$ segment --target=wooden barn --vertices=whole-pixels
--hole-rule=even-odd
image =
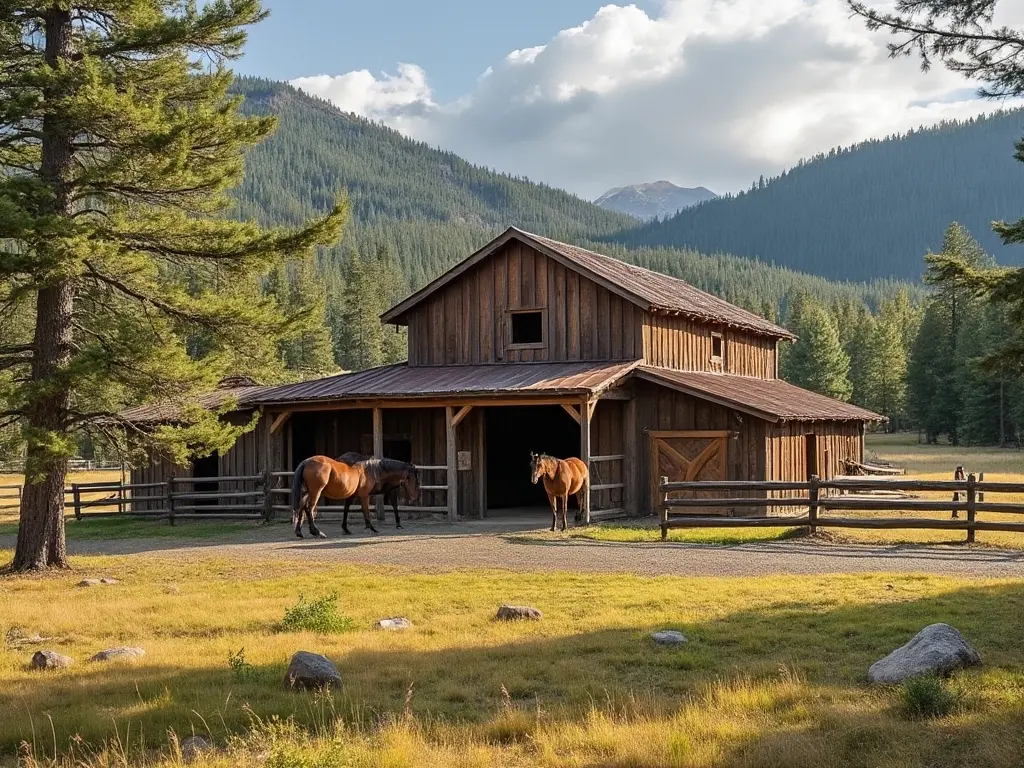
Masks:
[[[425,467],[420,511],[445,512],[450,519],[491,517],[505,510],[547,509],[543,488],[529,484],[529,452],[581,457],[591,468],[592,486],[587,513],[592,517],[650,513],[657,479],[793,479],[840,474],[843,459],[863,460],[864,425],[882,416],[790,385],[777,378],[777,344],[795,338],[787,330],[682,281],[567,244],[512,228],[384,314],[383,321],[409,327],[408,362],[241,394],[241,408],[262,410],[259,430],[220,460],[236,470],[230,454],[245,453],[239,471],[260,472],[267,456],[275,469],[291,469],[310,454],[338,455],[353,450],[407,460]]]

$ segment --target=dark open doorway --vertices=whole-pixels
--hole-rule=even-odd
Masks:
[[[318,454],[316,440],[319,424],[316,413],[298,413],[293,415],[291,422],[292,448],[292,471],[300,463],[310,457]]]
[[[808,479],[813,476],[819,475],[817,436],[808,432],[805,436],[806,466],[806,475]]]
[[[208,456],[194,459],[192,463],[192,473],[195,480],[193,484],[195,493],[213,493],[219,490],[219,482],[200,482],[197,478],[219,478],[219,454],[215,452]],[[206,498],[204,499],[196,499],[193,503],[198,506],[216,505],[219,501],[215,498]]]
[[[536,507],[550,509],[542,483],[534,485],[530,482],[530,452],[545,453],[562,458],[579,455],[580,441],[579,426],[561,406],[512,406],[486,408],[487,462],[487,511],[513,508]]]

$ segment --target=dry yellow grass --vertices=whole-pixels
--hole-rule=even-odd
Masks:
[[[70,473],[67,480],[68,486],[72,483],[120,482],[121,474],[119,470],[94,470]],[[7,499],[0,499],[0,524],[16,522],[19,514],[17,498]],[[0,486],[13,485],[23,485],[24,477],[19,474],[0,473]],[[89,500],[100,498],[110,494],[82,493],[82,500]],[[14,495],[15,491],[8,489],[0,490],[0,496]]]
[[[1022,582],[890,575],[724,579],[467,572],[441,575],[292,563],[88,557],[75,559],[76,573],[0,580],[0,631],[16,627],[56,638],[47,645],[78,660],[68,672],[42,673],[26,670],[32,648],[0,649],[0,765],[25,741],[39,763],[148,766],[176,764],[171,731],[183,738],[194,731],[209,734],[222,750],[206,762],[218,766],[676,766],[1019,766],[1024,758],[1024,651],[1018,639],[1024,599]],[[899,711],[897,694],[865,685],[868,665],[934,621],[950,621],[978,647],[988,667],[957,677],[951,684],[964,694],[955,713],[936,720],[907,720]],[[357,631],[331,636],[277,630],[284,612],[302,592],[315,595],[335,591]],[[338,663],[346,686],[331,698],[285,691],[281,684],[287,660],[299,648],[325,653]],[[115,645],[140,645],[148,652],[138,664],[108,667],[85,661],[93,652]],[[542,622],[507,624],[492,621],[501,602],[531,603],[546,613]],[[691,638],[682,649],[655,648],[647,633],[677,627]],[[395,614],[410,617],[416,628],[401,634],[372,631],[374,620]],[[116,587],[76,588],[78,579],[107,574],[122,580]],[[251,672],[239,676],[228,665],[228,655],[242,648]]]

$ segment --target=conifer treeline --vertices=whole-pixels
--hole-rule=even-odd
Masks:
[[[610,238],[630,246],[687,247],[710,253],[722,251],[838,280],[869,280],[884,276],[916,281],[920,274],[920,254],[941,248],[941,234],[950,221],[959,221],[977,236],[983,248],[1005,264],[1022,264],[1021,248],[1005,246],[991,228],[992,220],[1016,221],[1020,214],[1019,201],[1024,169],[1013,161],[1015,144],[1024,130],[1024,110],[1014,110],[960,122],[952,121],[820,154],[771,179],[761,179],[747,191],[710,200],[664,220],[640,225]]]
[[[791,301],[785,324],[801,338],[783,351],[779,367],[783,377],[794,384],[869,408],[890,418],[890,430],[917,429],[931,443],[945,435],[954,444],[1020,444],[1024,439],[1024,378],[993,361],[995,354],[1014,331],[1005,309],[977,299],[966,285],[941,276],[935,267],[936,257],[927,256],[925,279],[934,289],[922,302],[915,302],[906,290],[883,302],[874,315],[865,304],[850,301],[828,304],[800,293]],[[940,254],[962,260],[979,269],[992,268],[995,264],[963,226],[954,223],[947,228]]]

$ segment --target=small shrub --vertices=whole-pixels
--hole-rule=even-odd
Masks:
[[[930,676],[916,676],[904,682],[900,690],[901,703],[905,714],[910,717],[919,718],[941,717],[950,714],[958,703],[959,698],[941,679]]]
[[[229,652],[228,659],[228,663],[236,680],[242,682],[252,680],[256,674],[256,670],[254,666],[246,661],[244,647],[235,652]]]
[[[281,626],[282,631],[308,631],[326,634],[335,634],[350,631],[355,628],[351,618],[339,614],[337,606],[338,593],[331,593],[315,600],[307,600],[305,596],[301,594],[296,605],[286,610]]]

